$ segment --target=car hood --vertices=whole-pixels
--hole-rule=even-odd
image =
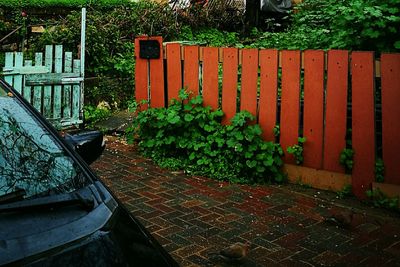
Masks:
[[[7,214],[0,214],[0,265],[7,264],[13,264],[27,266],[145,266],[153,267],[179,266],[172,258],[134,217],[117,201],[111,195],[100,182],[95,182],[98,189],[96,199],[102,198],[93,210],[86,211],[78,207],[63,207],[59,209],[52,210],[16,212]]]

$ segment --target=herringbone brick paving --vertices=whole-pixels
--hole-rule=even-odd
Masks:
[[[108,143],[107,148],[102,157],[92,166],[102,179],[133,214],[142,222],[173,257],[183,266],[400,266],[400,218],[394,214],[376,215],[370,208],[360,205],[356,208],[351,228],[344,228],[328,224],[323,218],[347,208],[342,205],[338,205],[319,196],[320,191],[316,191],[314,196],[291,190],[289,186],[258,186],[236,185],[196,176],[189,176],[179,172],[172,172],[159,168],[149,160],[141,157],[134,147],[112,138]],[[237,241],[251,243],[249,257],[245,260],[237,263],[225,262],[215,257],[217,251]]]

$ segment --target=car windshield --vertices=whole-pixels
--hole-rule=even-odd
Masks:
[[[26,198],[51,194],[56,193],[69,193],[85,185],[88,180],[74,161],[63,149],[53,137],[21,103],[18,99],[4,89],[0,85],[0,197],[18,191],[23,191]]]

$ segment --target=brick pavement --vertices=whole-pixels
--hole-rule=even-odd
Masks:
[[[292,186],[260,186],[234,185],[196,176],[189,176],[179,172],[171,172],[155,166],[151,161],[140,156],[134,148],[112,138],[102,157],[91,166],[130,211],[139,219],[182,266],[400,266],[400,218],[395,214],[377,213],[372,209],[357,203],[351,227],[345,228],[329,224],[324,219],[329,215],[346,209],[346,205],[336,204],[321,197],[314,191],[315,195],[309,195],[297,189],[292,190]],[[217,251],[237,241],[250,242],[250,253],[246,260],[239,262],[226,262],[215,256]]]

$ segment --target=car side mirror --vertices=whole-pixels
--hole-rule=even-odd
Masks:
[[[64,133],[64,138],[67,143],[72,146],[72,147],[82,158],[88,165],[92,163],[100,157],[105,148],[105,143],[103,140],[103,133],[99,131],[93,130],[75,130],[77,131],[72,131]]]

